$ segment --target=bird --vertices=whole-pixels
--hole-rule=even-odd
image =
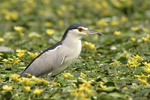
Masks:
[[[40,54],[34,59],[29,64],[20,74],[21,76],[26,77],[27,77],[27,73],[31,75],[32,76],[36,76],[36,77],[47,74],[50,77],[54,77],[62,72],[77,59],[80,54],[82,48],[82,44],[81,41],[82,37],[90,34],[94,34],[103,35],[103,34],[93,30],[88,29],[88,28],[81,24],[71,24],[66,30],[61,40],[62,41],[60,41],[47,49]]]

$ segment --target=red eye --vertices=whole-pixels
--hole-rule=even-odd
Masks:
[[[78,29],[81,33],[82,29],[82,28],[78,28]]]

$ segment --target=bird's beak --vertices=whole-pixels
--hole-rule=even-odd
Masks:
[[[103,34],[93,30],[87,30],[86,33],[89,34],[95,34],[102,35],[105,36]]]

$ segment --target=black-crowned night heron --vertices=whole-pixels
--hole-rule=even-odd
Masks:
[[[85,35],[92,34],[104,35],[100,33],[89,29],[83,25],[79,24],[74,24],[70,26],[69,26],[65,32],[63,36],[61,41],[47,49],[35,58],[20,74],[20,75],[25,77],[27,76],[26,73],[28,73],[35,76],[39,76],[41,75],[48,74],[48,76],[54,76],[60,73],[66,69],[69,65],[77,59],[81,51],[82,46],[81,41],[81,37]]]

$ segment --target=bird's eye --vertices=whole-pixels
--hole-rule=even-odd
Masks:
[[[82,29],[82,28],[78,28],[78,29],[81,33]]]

